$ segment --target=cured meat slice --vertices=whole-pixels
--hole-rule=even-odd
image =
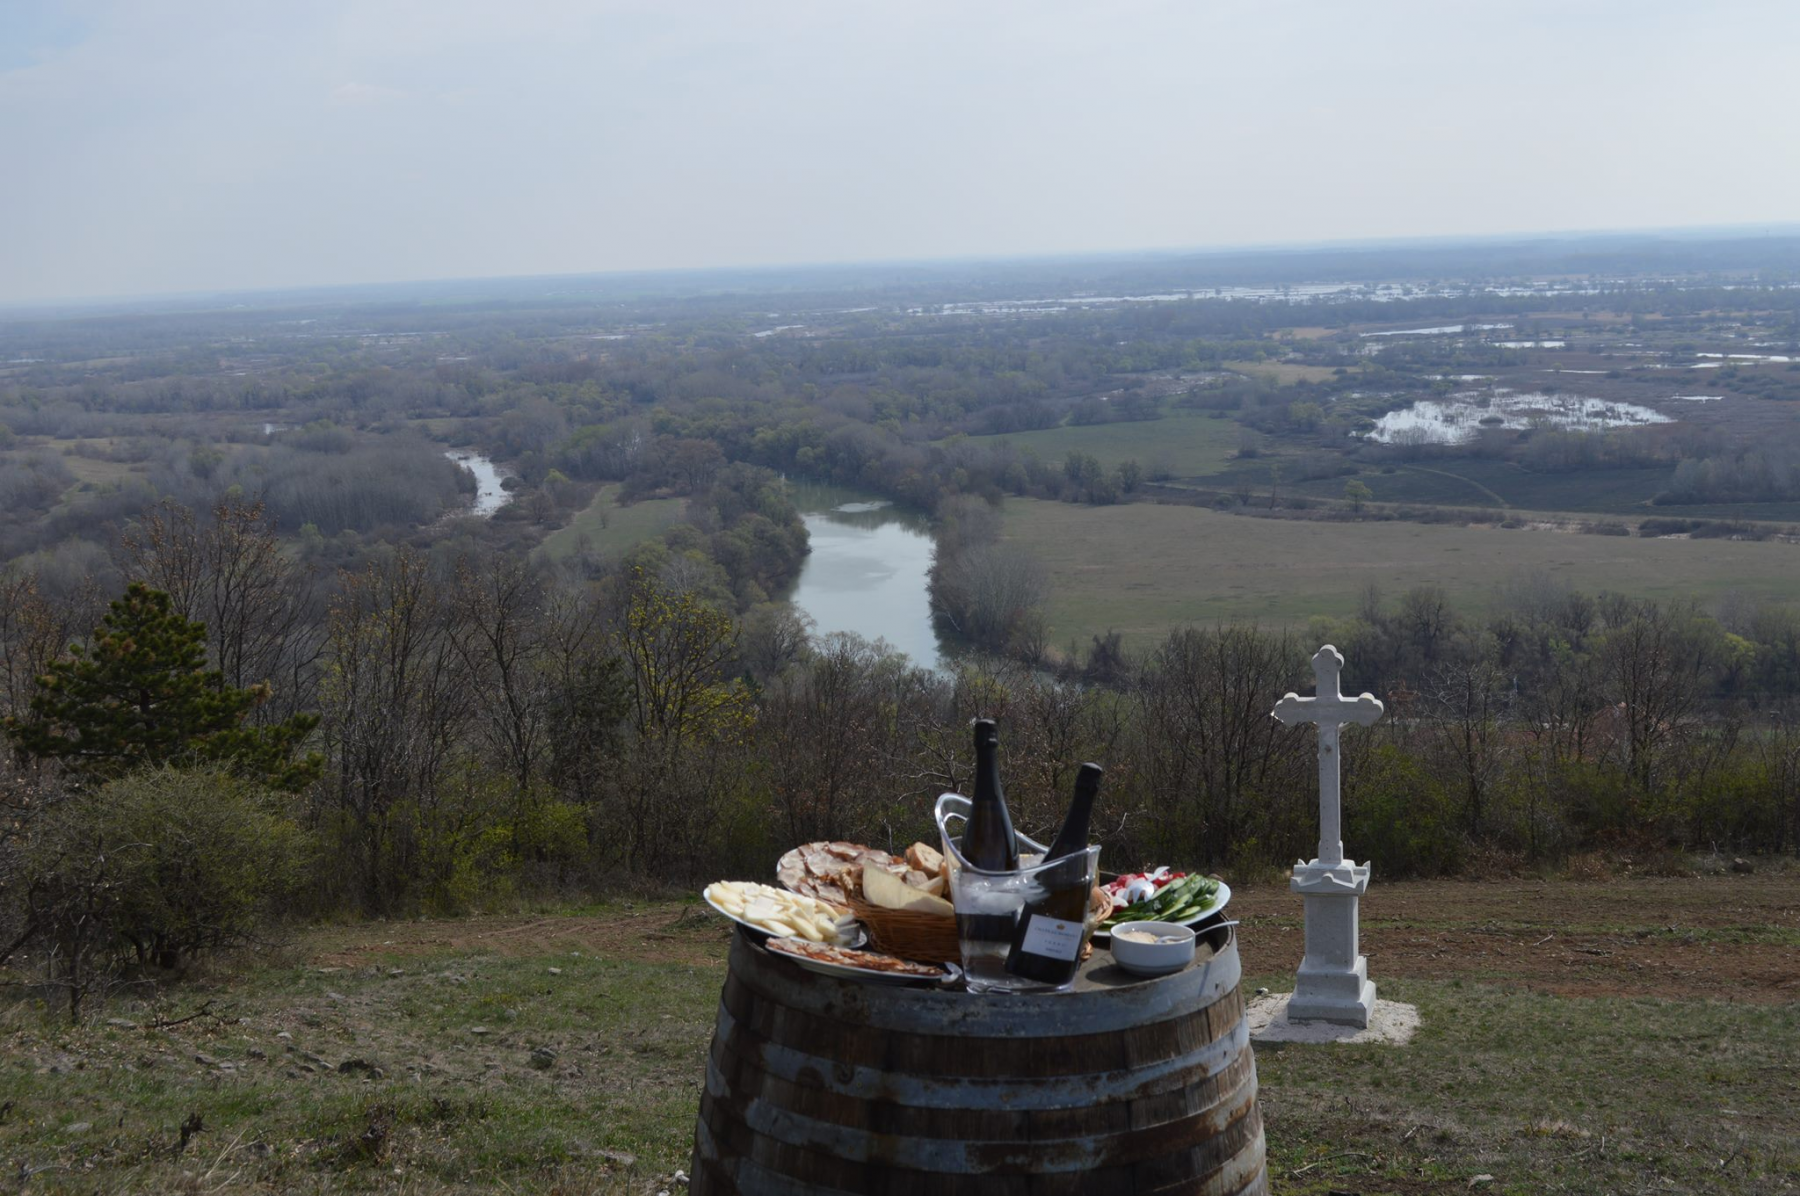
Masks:
[[[878,849],[844,841],[821,841],[796,847],[785,854],[777,864],[776,874],[779,882],[785,888],[824,900],[843,903],[859,889],[862,867],[870,865],[903,877],[909,872],[906,862]]]
[[[823,962],[860,970],[926,978],[942,979],[949,974],[944,968],[917,963],[882,953],[844,949],[824,944],[789,938],[771,938],[767,944],[768,949],[781,953],[805,957]]]

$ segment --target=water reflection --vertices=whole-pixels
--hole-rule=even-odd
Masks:
[[[794,486],[793,497],[807,527],[811,549],[789,600],[813,619],[816,633],[851,632],[871,640],[882,638],[920,667],[937,668],[943,652],[931,621],[927,585],[934,544],[927,518],[866,494],[835,487],[809,484]]]

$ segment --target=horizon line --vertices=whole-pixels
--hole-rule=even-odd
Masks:
[[[355,282],[311,282],[10,300],[0,300],[0,318],[108,306],[126,307],[386,289],[562,280],[653,278],[783,272],[1074,261],[1124,260],[1180,256],[1227,258],[1235,255],[1424,248],[1517,244],[1632,237],[1693,240],[1737,240],[1800,237],[1800,220],[1722,224],[1674,225],[1357,238],[1194,245],[897,258],[854,258],[764,262],[700,266],[663,266],[542,273],[437,276]]]

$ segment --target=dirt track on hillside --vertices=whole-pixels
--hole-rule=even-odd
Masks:
[[[1800,871],[1750,876],[1624,879],[1598,883],[1555,881],[1377,882],[1363,902],[1362,947],[1374,976],[1500,983],[1570,997],[1658,996],[1777,1003],[1800,1001]],[[452,954],[541,955],[579,953],[618,958],[723,966],[729,927],[702,907],[668,903],[637,903],[607,915],[490,917],[452,921],[386,922],[314,931],[302,949],[318,965],[355,967],[389,957]],[[1304,954],[1300,899],[1279,886],[1236,889],[1231,910],[1241,921],[1240,935],[1247,975],[1290,971]]]

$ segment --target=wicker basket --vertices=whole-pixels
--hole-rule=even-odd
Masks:
[[[853,896],[849,904],[855,916],[868,928],[872,946],[883,952],[919,962],[940,963],[960,960],[960,949],[954,917],[911,910],[895,910],[872,905],[858,896]]]
[[[909,910],[895,910],[872,905],[858,896],[851,896],[850,907],[857,918],[868,928],[872,946],[883,952],[911,960],[934,963],[958,961],[961,957],[954,916]],[[1113,904],[1111,898],[1096,886],[1092,891],[1080,958],[1086,960],[1091,953],[1091,937],[1094,927],[1111,915]]]

